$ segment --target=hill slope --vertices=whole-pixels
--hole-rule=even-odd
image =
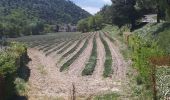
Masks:
[[[21,9],[25,11],[28,15],[31,15],[40,19],[46,22],[54,24],[59,23],[77,23],[78,20],[85,18],[91,15],[86,11],[82,9],[76,5],[72,2],[68,0],[0,0],[0,7],[1,15],[7,15],[9,14],[11,10],[16,9]]]

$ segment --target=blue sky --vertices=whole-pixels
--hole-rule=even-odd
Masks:
[[[84,9],[92,14],[94,14],[98,12],[105,4],[111,4],[111,0],[70,0],[72,1],[77,5]]]

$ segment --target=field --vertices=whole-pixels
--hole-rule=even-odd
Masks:
[[[35,37],[29,36],[23,37],[15,39],[10,39],[10,41],[16,41],[23,42],[28,44],[28,54],[31,60],[28,64],[29,69],[31,70],[29,80],[28,82],[29,86],[28,96],[29,100],[33,100],[39,98],[47,97],[48,98],[59,97],[64,99],[68,99],[74,96],[78,98],[91,98],[96,95],[117,92],[122,92],[121,85],[121,81],[125,79],[126,71],[126,65],[121,54],[120,55],[119,49],[106,32],[92,32],[90,33],[62,33],[45,35],[33,36]]]

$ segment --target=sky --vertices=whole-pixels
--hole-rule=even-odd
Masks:
[[[109,4],[110,5],[111,4],[111,0],[70,0],[72,1],[77,5],[79,6],[90,13],[93,14],[93,15],[99,11],[100,11],[100,10],[104,5]]]

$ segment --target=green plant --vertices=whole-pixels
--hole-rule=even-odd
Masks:
[[[18,75],[17,70],[24,65],[26,61],[24,60],[27,60],[27,50],[25,45],[23,44],[18,43],[14,42],[13,42],[9,44],[9,48],[6,51],[2,52],[1,51],[0,58],[0,76],[4,78],[5,84],[5,99],[11,99],[11,98],[15,93],[15,86],[14,81],[15,79]]]
[[[102,33],[100,33],[100,38],[104,46],[106,54],[106,57],[104,65],[104,69],[103,76],[105,77],[109,77],[112,73],[113,72],[112,65],[112,57],[111,52],[109,46],[106,41],[107,40],[104,40],[103,36],[102,38]]]
[[[74,56],[61,66],[60,71],[61,72],[67,69],[75,60],[75,58],[76,60],[78,56],[83,52],[86,47],[87,47],[88,43],[89,40],[87,39],[83,46]]]
[[[93,45],[92,52],[87,64],[86,65],[83,71],[82,72],[83,77],[85,75],[92,75],[93,72],[95,68],[97,60],[97,50],[96,37],[94,37],[93,41]]]
[[[18,95],[23,96],[25,96],[26,95],[28,90],[28,86],[26,82],[24,82],[26,81],[20,78],[16,78],[14,82],[16,91]]]

